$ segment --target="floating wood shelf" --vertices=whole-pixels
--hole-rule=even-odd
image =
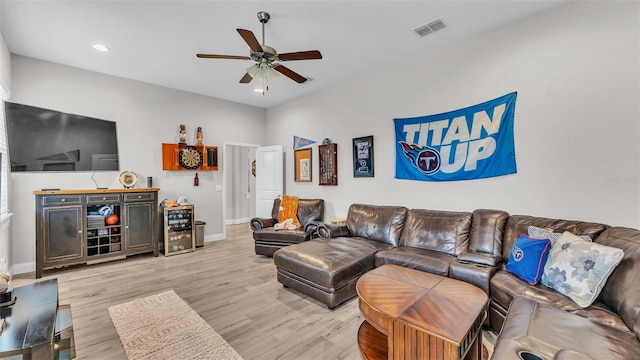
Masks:
[[[162,143],[162,160],[163,170],[183,170],[206,171],[218,171],[218,147],[216,146],[195,145],[177,144]],[[200,153],[202,160],[199,166],[192,168],[186,168],[180,164],[180,155],[182,150],[187,148],[196,148]]]

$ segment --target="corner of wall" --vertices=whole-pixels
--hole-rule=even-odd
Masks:
[[[217,233],[219,234],[214,234],[206,235],[204,239],[204,242],[210,242],[222,240],[225,240],[224,234],[222,233]]]
[[[11,87],[11,53],[1,32],[0,33],[0,87],[4,88],[5,90],[10,91]],[[9,96],[7,93],[7,99]]]
[[[24,263],[14,264],[11,268],[10,273],[12,277],[13,275],[14,274],[20,274],[32,272],[35,272],[35,262],[26,262]]]

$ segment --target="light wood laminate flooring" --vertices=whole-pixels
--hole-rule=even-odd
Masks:
[[[58,277],[60,304],[71,304],[78,359],[127,359],[107,310],[110,306],[172,289],[215,329],[245,360],[258,359],[361,359],[356,340],[358,328],[363,321],[355,297],[331,312],[325,305],[302,294],[283,287],[276,279],[276,270],[272,259],[254,254],[253,239],[248,224],[227,226],[227,239],[209,243],[195,252],[166,257],[136,256],[124,260],[45,272],[43,279]],[[17,275],[12,281],[13,287],[34,282],[33,274]]]

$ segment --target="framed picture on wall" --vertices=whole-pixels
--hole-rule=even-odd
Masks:
[[[353,165],[354,177],[374,177],[374,160],[373,135],[353,139]]]
[[[307,149],[301,149],[295,150],[294,154],[295,172],[295,182],[312,182],[312,148]]]

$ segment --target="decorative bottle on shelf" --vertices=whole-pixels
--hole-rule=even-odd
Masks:
[[[197,145],[203,145],[203,134],[202,127],[197,127],[197,132],[196,137],[197,141]]]
[[[199,180],[198,173],[195,173],[194,182],[194,186],[199,186]]]
[[[183,144],[182,145],[186,144],[186,132],[185,125],[180,124],[179,137],[179,144]]]

